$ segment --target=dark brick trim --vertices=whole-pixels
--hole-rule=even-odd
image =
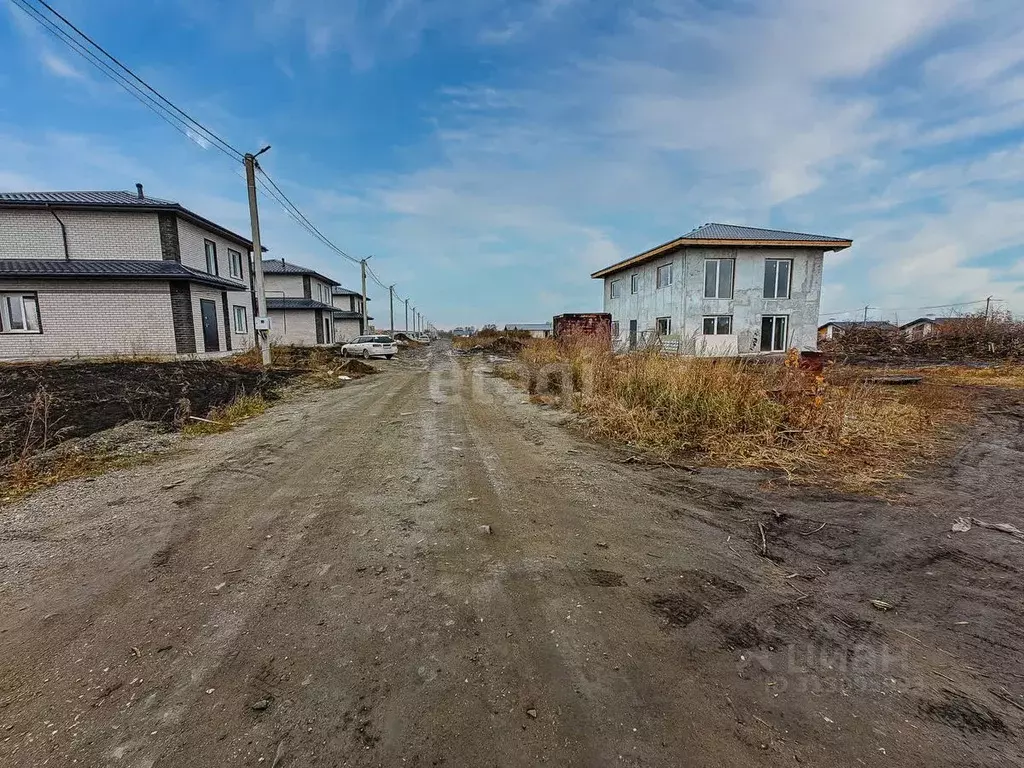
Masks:
[[[180,354],[194,354],[196,350],[196,340],[190,283],[186,282],[170,282],[170,292],[172,320],[174,331],[176,352]]]
[[[230,314],[227,292],[226,291],[221,293],[223,310],[225,330],[225,351],[232,351],[232,341],[231,336],[233,331]]]
[[[180,246],[177,217],[174,213],[163,212],[158,214],[158,226],[162,256],[162,260],[181,262]]]
[[[303,278],[303,290],[304,298],[308,299],[312,299],[311,284],[311,280],[310,276],[306,275]]]
[[[324,344],[324,339],[323,314],[323,310],[315,310],[316,340],[316,344]]]

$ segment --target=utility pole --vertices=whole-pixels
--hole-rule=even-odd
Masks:
[[[244,158],[248,195],[253,253],[253,262],[252,266],[256,299],[256,316],[253,323],[256,341],[261,350],[262,362],[264,366],[271,366],[271,353],[269,337],[269,326],[262,260],[262,251],[258,213],[255,173],[258,164],[255,157],[271,149],[268,144],[255,154],[245,153]]]
[[[986,324],[988,324],[990,317],[990,307],[992,299],[992,296],[988,296],[986,299],[985,320]]]
[[[413,320],[413,331],[415,334],[416,328],[416,308],[414,307],[412,308]]]
[[[368,333],[367,295],[366,286],[366,266],[367,259],[360,260],[361,272],[361,283],[362,305],[362,325],[361,334]]]
[[[390,334],[393,338],[395,332],[394,315],[394,283],[389,288],[390,323]]]
[[[864,311],[864,324],[866,324],[868,320],[868,314],[869,306],[865,306]]]
[[[408,333],[409,329],[409,299],[404,299],[405,307],[405,325],[404,323],[405,332]]]

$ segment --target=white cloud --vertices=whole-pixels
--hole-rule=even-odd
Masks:
[[[40,61],[49,72],[59,77],[75,80],[79,80],[84,79],[84,75],[62,58],[49,51],[42,49],[39,54]]]

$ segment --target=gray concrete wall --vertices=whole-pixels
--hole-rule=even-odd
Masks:
[[[657,317],[672,317],[672,338],[679,341],[682,352],[691,353],[700,351],[705,345],[702,332],[703,317],[714,315],[732,315],[738,353],[758,352],[762,315],[786,315],[789,319],[787,346],[802,349],[815,349],[817,344],[817,325],[824,258],[821,250],[790,248],[737,249],[732,248],[699,247],[682,249],[634,268],[604,278],[604,308],[620,326],[616,346],[627,344],[629,320],[638,320],[638,333],[654,334]],[[704,299],[704,263],[707,258],[735,258],[733,299]],[[765,299],[763,295],[765,259],[792,259],[790,299]],[[657,267],[672,263],[673,281],[672,286],[656,289]],[[611,299],[610,290],[612,280],[620,280],[620,298]],[[631,294],[631,277],[635,273],[639,279],[638,293]]]
[[[357,319],[334,319],[335,338],[338,343],[343,343],[351,341],[359,335],[360,321]]]
[[[268,310],[272,325],[270,335],[272,343],[277,344],[299,346],[318,346],[316,340],[316,333],[315,310],[295,309],[293,310]]]

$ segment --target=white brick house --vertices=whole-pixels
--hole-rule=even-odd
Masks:
[[[332,302],[335,309],[334,316],[335,339],[340,343],[351,341],[357,337],[370,332],[370,328],[364,328],[363,317],[363,298],[361,294],[338,285],[332,289]],[[367,325],[374,318],[367,316]],[[367,297],[367,302],[371,301]]]
[[[271,319],[271,343],[298,346],[326,346],[336,343],[332,290],[340,283],[309,268],[288,262],[283,259],[263,259],[263,266],[268,313]]]
[[[683,236],[591,274],[604,281],[604,311],[612,315],[613,344],[626,349],[656,338],[665,346],[690,354],[731,355],[816,348],[824,253],[849,248],[853,242],[848,239],[722,224],[707,224]]]
[[[108,192],[0,193],[0,360],[44,359],[122,355],[173,356],[214,356],[247,349],[254,344],[250,241],[173,202],[146,197],[138,184],[138,193]]]

